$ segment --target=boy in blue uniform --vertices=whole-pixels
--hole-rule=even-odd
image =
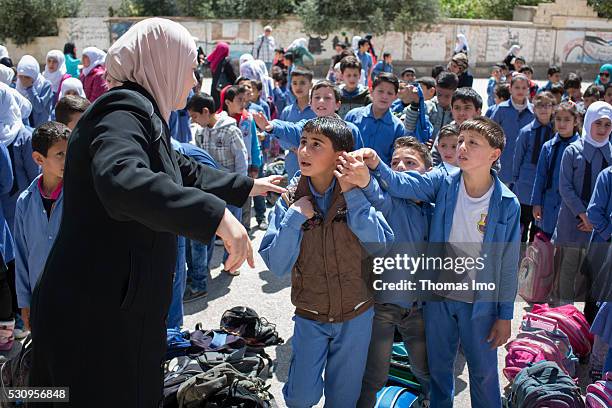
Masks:
[[[384,52],[382,61],[378,61],[372,70],[371,78],[373,82],[379,74],[383,72],[389,73],[393,73],[392,56],[390,52]]]
[[[531,197],[531,204],[533,208],[533,216],[540,230],[551,238],[556,227],[561,199],[559,192],[559,177],[562,157],[565,150],[570,144],[578,139],[577,129],[579,118],[575,105],[565,102],[556,109],[554,120],[557,132],[552,139],[545,143],[541,150],[537,165],[534,185]]]
[[[298,154],[301,173],[277,203],[270,219],[270,226],[262,241],[259,252],[270,271],[278,276],[292,272],[292,303],[296,306],[295,325],[292,343],[293,352],[288,380],[283,389],[283,393],[287,407],[309,407],[317,404],[325,389],[326,405],[334,407],[354,407],[359,396],[370,337],[373,313],[373,300],[367,268],[362,268],[362,243],[384,243],[393,240],[393,233],[382,215],[374,209],[359,189],[349,183],[339,182],[334,176],[338,155],[353,148],[351,129],[339,118],[321,117],[308,122],[304,127]],[[325,369],[325,380],[320,376]]]
[[[58,122],[46,122],[35,130],[32,138],[33,158],[37,164],[41,166],[42,172],[18,198],[15,216],[15,237],[16,287],[18,304],[25,324],[29,329],[29,318],[30,302],[35,285],[43,269],[50,250],[58,233],[63,210],[62,197],[63,177],[65,156],[70,129]]]
[[[360,131],[365,146],[371,147],[379,154],[385,163],[390,163],[393,151],[394,140],[404,135],[405,131],[403,123],[391,113],[390,106],[396,98],[399,88],[399,81],[394,75],[386,73],[381,73],[376,79],[373,84],[372,97],[372,104],[360,108],[356,108],[347,113],[345,117],[345,121],[354,123]]]
[[[346,114],[352,109],[370,104],[372,101],[368,87],[367,87],[359,83],[362,69],[362,63],[355,56],[347,56],[342,59],[340,63],[340,70],[342,75],[343,83],[340,87],[342,102],[342,104],[338,113],[343,120]]]
[[[561,83],[561,71],[559,67],[555,65],[553,65],[548,68],[547,72],[547,76],[548,80],[546,84],[543,87],[539,88],[537,92],[539,93],[547,91],[551,91],[552,85]]]
[[[367,86],[369,76],[373,67],[373,62],[372,57],[369,52],[370,44],[368,40],[363,38],[358,41],[358,49],[357,56],[361,63],[362,68],[361,81],[360,81],[362,85]]]
[[[534,99],[534,109],[536,118],[530,123],[521,129],[519,133],[515,151],[512,178],[511,183],[513,191],[517,196],[521,205],[521,242],[533,242],[537,229],[533,217],[533,210],[531,204],[531,197],[535,180],[536,168],[542,147],[554,134],[552,120],[554,96],[548,92],[537,94]]]
[[[469,367],[471,402],[472,408],[498,408],[502,407],[497,366],[497,348],[510,339],[513,302],[517,288],[517,275],[520,247],[520,205],[516,197],[498,178],[492,167],[504,148],[504,134],[499,126],[487,118],[479,117],[463,123],[460,127],[458,153],[460,170],[448,176],[436,169],[422,175],[417,172],[394,172],[380,160],[374,150],[364,149],[353,154],[360,155],[383,187],[393,196],[420,200],[435,204],[428,241],[440,243],[471,243],[487,255],[483,268],[475,274],[478,281],[493,279],[499,292],[492,298],[481,291],[466,291],[464,295],[472,300],[455,300],[453,291],[445,301],[426,301],[424,312],[429,365],[431,377],[431,407],[452,408],[454,391],[454,364],[460,340]],[[491,255],[483,246],[495,249]],[[343,171],[350,175],[351,171],[344,166]]]
[[[411,369],[423,387],[422,399],[428,399],[429,374],[425,336],[425,329],[422,311],[414,292],[406,291],[376,291],[375,312],[365,374],[362,383],[361,395],[357,407],[370,408],[375,405],[377,391],[381,389],[387,381],[395,329],[399,330],[410,357]],[[361,164],[361,170],[357,184],[374,207],[380,210],[393,228],[397,245],[393,247],[387,258],[398,253],[408,253],[413,256],[418,256],[424,251],[428,236],[432,208],[430,204],[407,199],[391,197],[380,188],[376,180],[372,179],[367,166],[351,157],[352,164]],[[416,171],[422,174],[431,169],[432,161],[428,148],[413,137],[400,137],[395,142],[395,147],[390,167],[395,171]],[[405,276],[403,271],[387,271],[383,282],[400,282]]]

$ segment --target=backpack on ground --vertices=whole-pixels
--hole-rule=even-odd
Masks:
[[[553,287],[554,281],[554,271],[553,267],[554,251],[554,247],[549,238],[543,232],[538,232],[535,236],[533,242],[527,248],[525,256],[520,265],[519,270],[519,294],[525,301],[537,303],[542,302],[547,302]]]
[[[377,400],[374,408],[408,408],[414,406],[417,400],[417,396],[411,393],[408,389],[398,386],[385,386],[377,394]]]
[[[511,408],[584,408],[585,406],[580,394],[580,390],[572,378],[567,375],[555,362],[545,361],[541,361],[524,368],[517,374],[512,385],[509,400]]]
[[[559,329],[565,333],[568,337],[574,353],[579,357],[587,357],[591,351],[592,345],[594,340],[593,336],[590,332],[590,326],[583,314],[574,306],[570,304],[554,308],[550,308],[548,304],[537,304],[533,306],[532,313],[554,319],[557,323]]]
[[[410,361],[408,353],[403,342],[393,343],[387,386],[400,386],[401,388],[405,388],[417,395],[421,393],[422,388],[418,381],[418,380],[411,370]]]
[[[602,380],[602,372],[609,349],[608,345],[600,336],[596,335],[594,337],[594,341],[589,360],[589,374],[590,382],[594,383],[597,381]]]
[[[264,318],[259,316],[256,311],[249,307],[243,306],[237,306],[224,312],[222,316],[220,325],[221,329],[239,336],[243,338],[250,347],[264,347],[283,344],[284,340],[278,336],[275,325],[269,322]]]
[[[540,361],[551,361],[556,362],[561,368],[563,356],[552,342],[545,342],[528,337],[524,338],[518,338],[510,342],[506,345],[507,353],[505,360],[505,366],[502,372],[511,383],[522,369]]]
[[[586,391],[586,408],[608,408],[612,407],[612,372],[607,372],[602,380],[596,382],[587,386]]]

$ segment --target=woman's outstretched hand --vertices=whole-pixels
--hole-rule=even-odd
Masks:
[[[283,181],[284,177],[279,175],[270,176],[256,179],[254,179],[254,184],[249,196],[258,196],[265,195],[269,192],[275,192],[281,194],[287,191],[286,189],[278,185]]]
[[[221,238],[229,255],[224,264],[227,271],[231,273],[239,269],[246,259],[251,268],[255,268],[252,246],[248,235],[244,227],[226,208],[224,215],[216,231],[216,235]]]

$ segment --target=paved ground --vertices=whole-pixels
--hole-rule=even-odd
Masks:
[[[222,272],[220,264],[222,251],[221,247],[216,247],[210,281],[208,298],[185,305],[185,327],[192,329],[197,322],[202,322],[204,327],[215,328],[219,326],[220,317],[225,310],[238,305],[246,305],[254,308],[258,313],[277,325],[278,333],[285,339],[286,343],[268,350],[275,362],[273,378],[270,379],[271,391],[276,398],[280,407],[285,407],[281,392],[283,384],[286,382],[291,354],[291,338],[293,331],[292,315],[294,310],[290,300],[290,277],[278,278],[268,271],[260,256],[256,255],[256,268],[251,270],[247,265],[241,269],[241,275],[233,278]],[[455,407],[470,407],[468,370],[464,360],[460,356],[456,364],[456,391]],[[513,336],[517,333],[521,318],[525,311],[527,303],[516,303],[513,324]],[[486,79],[476,79],[474,88],[484,97],[486,104]],[[500,349],[498,356],[502,389],[507,383],[501,374],[501,369],[504,365],[505,350]],[[255,230],[254,234],[253,247],[258,249],[264,231]],[[256,225],[254,219],[251,225]],[[318,406],[323,407],[323,401]]]

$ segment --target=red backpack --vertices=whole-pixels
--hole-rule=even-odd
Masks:
[[[593,336],[590,332],[590,326],[583,314],[574,306],[570,304],[554,308],[550,308],[548,304],[537,304],[533,306],[532,313],[544,316],[556,320],[558,326],[568,337],[574,353],[580,357],[586,357],[591,351],[592,345],[594,340]]]
[[[593,384],[588,385],[586,389],[586,408],[607,408],[612,407],[612,372],[607,372],[604,377],[604,380],[598,381]]]

